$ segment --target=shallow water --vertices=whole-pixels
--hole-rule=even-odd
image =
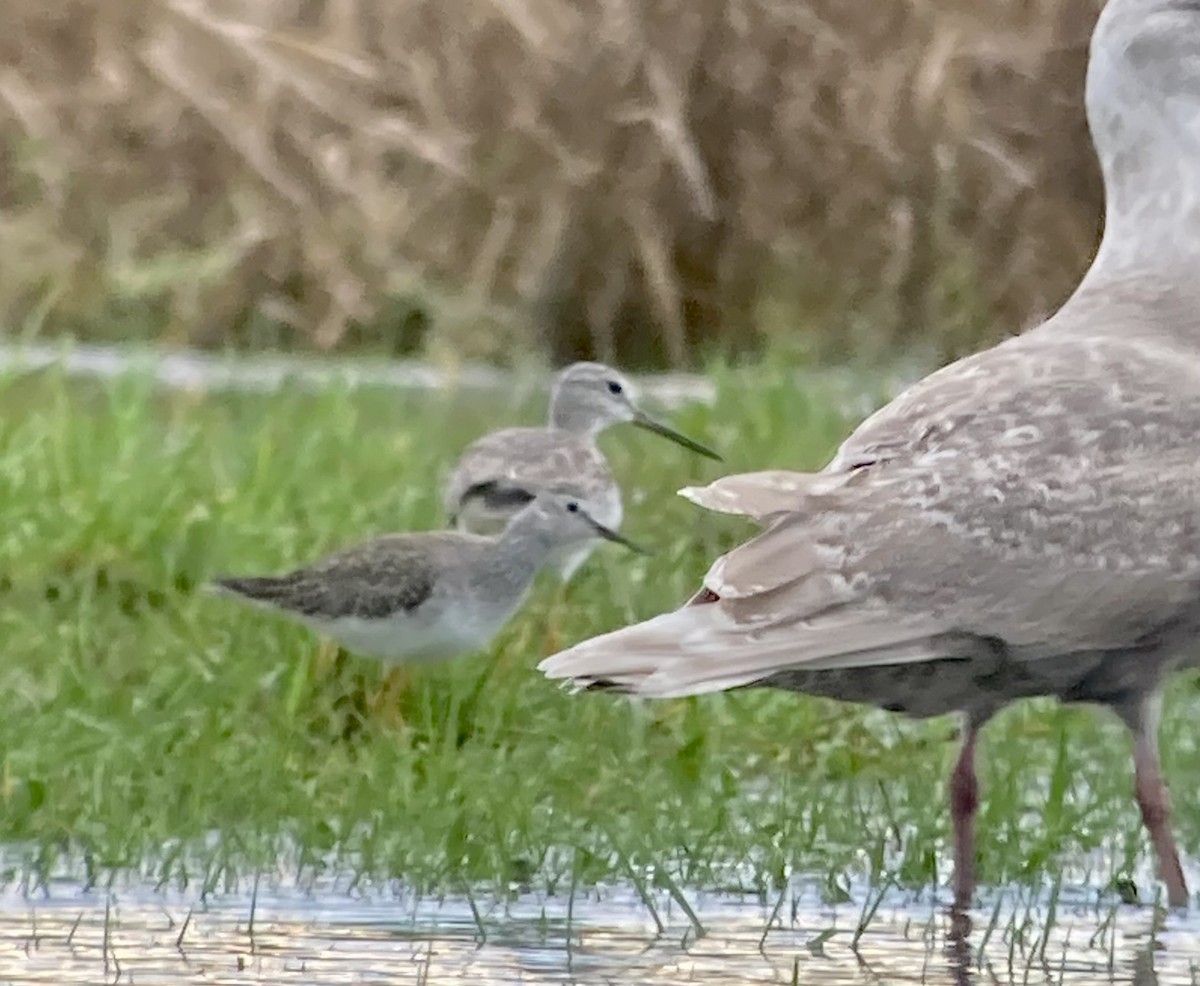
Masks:
[[[433,391],[451,387],[480,392],[512,392],[515,388],[536,386],[546,382],[528,373],[513,373],[478,363],[445,369],[414,361],[353,357],[320,357],[271,353],[223,355],[182,348],[163,349],[140,346],[110,346],[73,343],[66,345],[26,344],[0,344],[0,370],[21,373],[55,368],[70,377],[82,379],[109,379],[133,372],[148,375],[166,389],[198,391],[272,392],[286,385],[321,391],[332,386],[385,388],[414,391]],[[644,378],[648,389],[664,402],[711,401],[715,395],[712,383],[700,375],[673,372]]]
[[[1023,892],[998,893],[977,917],[968,949],[946,945],[947,921],[932,900],[911,894],[855,892],[856,904],[824,905],[815,889],[796,889],[772,905],[750,898],[689,893],[685,896],[704,933],[667,894],[645,901],[631,890],[613,889],[568,897],[527,894],[504,906],[455,898],[420,900],[393,888],[366,894],[334,886],[299,888],[292,880],[268,887],[264,878],[255,889],[205,897],[133,883],[112,891],[89,891],[58,881],[29,895],[11,889],[0,896],[0,983],[104,983],[338,984],[361,983],[641,983],[652,984],[817,983],[832,984],[947,983],[1200,984],[1200,919],[1115,904],[1098,904],[1094,895],[1060,895],[1054,907]]]
[[[441,368],[417,361],[354,357],[320,357],[269,353],[222,355],[183,348],[164,349],[141,346],[106,346],[75,343],[61,345],[0,343],[0,372],[19,374],[54,369],[75,380],[106,380],[134,373],[149,377],[166,390],[251,393],[276,391],[286,386],[319,392],[334,386],[353,388],[381,388],[414,392],[427,392],[451,389],[465,393],[527,395],[548,385],[546,374],[504,370],[480,364]],[[692,402],[712,403],[717,395],[714,383],[702,374],[675,372],[638,375],[639,384],[653,399],[670,408]],[[823,393],[841,393],[848,412],[863,415],[877,406],[860,370],[827,366],[818,373],[796,371],[797,386],[818,378]],[[928,367],[900,363],[892,373],[877,372],[875,383],[882,392],[893,394],[922,375]]]

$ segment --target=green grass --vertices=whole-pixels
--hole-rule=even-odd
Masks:
[[[488,653],[420,670],[347,741],[344,698],[363,677],[368,694],[380,691],[386,676],[373,662],[321,663],[306,631],[198,589],[213,574],[278,569],[379,531],[432,527],[439,521],[435,482],[469,438],[502,422],[537,420],[541,410],[366,392],[233,397],[159,397],[135,379],[96,390],[45,377],[0,383],[0,842],[22,843],[34,869],[75,860],[99,880],[112,868],[143,867],[162,881],[207,879],[265,864],[286,840],[308,861],[339,859],[362,874],[398,876],[435,893],[473,885],[550,887],[614,880],[775,891],[788,872],[824,874],[833,899],[857,876],[927,886],[948,833],[943,786],[954,751],[952,721],[910,724],[884,713],[783,694],[753,692],[641,705],[603,695],[568,696],[532,670],[538,659],[565,643],[678,604],[695,586],[711,559],[750,530],[737,519],[709,516],[671,494],[680,484],[715,477],[718,469],[652,436],[623,428],[603,440],[628,491],[626,532],[657,550],[645,559],[605,545],[565,593],[547,579]],[[1128,740],[1114,721],[1091,711],[1037,703],[1015,707],[988,727],[982,746],[981,876],[985,881],[1049,880],[1066,866],[1099,887],[1145,861],[1145,847],[1132,797]],[[676,414],[679,427],[727,452],[729,470],[822,464],[848,429],[829,394],[798,391],[781,370],[766,364],[751,374],[722,373],[719,403]],[[1166,768],[1176,791],[1176,828],[1186,852],[1200,852],[1199,757],[1192,723],[1196,685],[1181,679],[1170,690],[1163,736]]]

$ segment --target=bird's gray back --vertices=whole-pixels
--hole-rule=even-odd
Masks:
[[[413,611],[436,595],[451,589],[475,563],[475,558],[487,549],[487,540],[448,532],[385,535],[329,556],[281,577],[276,604],[303,616],[320,620],[345,618],[378,619]]]
[[[446,512],[453,515],[458,513],[469,490],[489,482],[508,482],[532,492],[543,490],[577,496],[588,502],[605,494],[616,485],[607,462],[590,437],[554,428],[539,427],[506,429],[484,436],[467,448],[445,484],[443,501]]]
[[[1099,468],[1146,450],[1189,447],[1196,437],[1197,391],[1200,386],[1200,290],[1158,291],[1152,279],[1139,294],[1136,284],[1121,285],[1125,290],[1086,294],[1032,331],[951,364],[922,379],[862,423],[843,443],[827,470],[835,471],[882,461],[919,465],[960,454],[980,456],[1063,455],[1084,457]]]

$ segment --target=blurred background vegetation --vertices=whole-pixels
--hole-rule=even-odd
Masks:
[[[535,351],[556,361],[593,356],[635,367],[682,366],[773,345],[816,360],[917,349],[948,357],[1018,329],[1062,301],[1086,265],[1098,236],[1103,198],[1081,108],[1086,42],[1102,0],[266,0],[8,0],[0,46],[0,325],[9,333],[66,334],[95,341],[139,339],[212,347],[361,350],[504,361]]]

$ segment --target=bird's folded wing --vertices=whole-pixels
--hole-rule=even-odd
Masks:
[[[1176,621],[1200,601],[1200,539],[1192,518],[1200,493],[1200,466],[1182,456],[1131,461],[1122,468],[1074,478],[1075,487],[1060,498],[1047,495],[1041,484],[1016,473],[994,481],[995,496],[981,494],[977,468],[944,468],[935,476],[893,470],[830,495],[820,512],[790,515],[714,562],[704,580],[705,592],[681,609],[582,643],[542,663],[545,674],[585,686],[596,682],[655,697],[698,693],[750,684],[787,669],[827,670],[971,656],[982,639],[1001,639],[1015,658],[1029,660],[1077,652],[1131,647]]]
[[[1176,619],[1200,600],[1200,465],[1188,451],[1134,457],[1096,472],[1083,461],[1055,476],[1037,475],[1035,460],[990,474],[976,461],[964,459],[933,471],[882,470],[876,480],[867,475],[835,496],[837,504],[819,513],[790,515],[715,562],[703,583],[745,619],[803,617],[824,602],[843,607],[883,607],[897,618],[930,621],[942,630],[1000,638],[1016,650],[1032,655],[1130,646]]]
[[[904,623],[886,614],[871,618],[856,612],[831,612],[789,627],[743,622],[719,604],[689,606],[586,641],[543,661],[538,667],[551,679],[568,679],[581,688],[596,684],[659,698],[722,691],[763,680],[773,674],[802,665],[812,670],[828,668],[916,662],[963,655],[963,641],[915,621]]]

